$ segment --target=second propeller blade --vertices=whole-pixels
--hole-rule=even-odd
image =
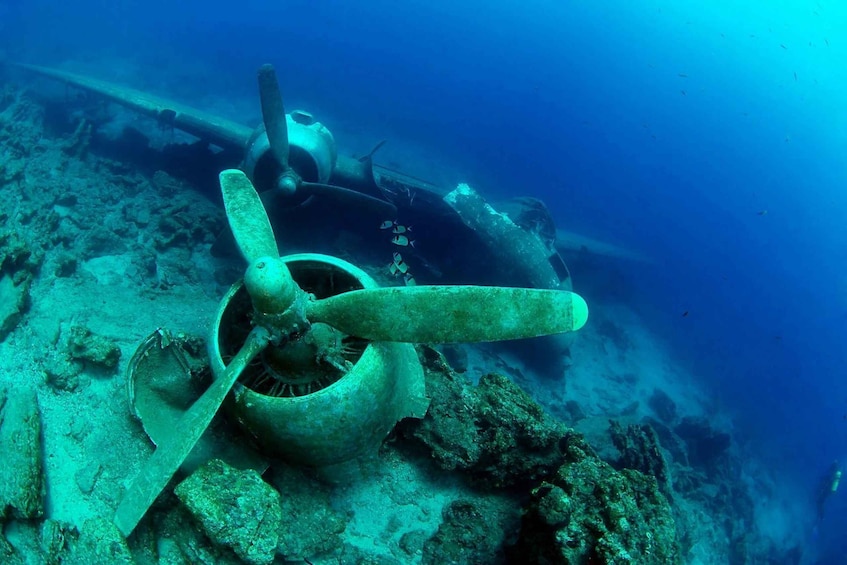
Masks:
[[[578,330],[587,322],[588,310],[585,300],[575,293],[557,290],[475,286],[418,286],[414,287],[393,287],[352,291],[321,300],[311,302],[307,308],[307,316],[311,322],[325,322],[350,335],[377,341],[437,343],[494,341],[527,338]]]

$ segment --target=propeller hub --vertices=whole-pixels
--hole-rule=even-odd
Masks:
[[[254,307],[254,322],[268,329],[273,337],[272,341],[277,342],[284,337],[304,331],[310,326],[304,314],[307,298],[292,279],[289,269],[281,259],[265,256],[252,261],[245,274],[244,283]]]
[[[293,173],[293,171],[288,171],[282,174],[278,179],[276,188],[286,196],[291,196],[296,192],[298,185],[298,180]]]

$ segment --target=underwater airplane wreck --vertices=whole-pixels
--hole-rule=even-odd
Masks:
[[[485,485],[499,488],[519,484],[526,488],[548,479],[557,484],[614,485],[615,498],[599,502],[593,494],[575,505],[592,525],[608,507],[624,504],[639,534],[626,533],[620,546],[646,543],[656,555],[675,556],[669,507],[658,491],[663,485],[621,475],[599,459],[581,437],[547,415],[510,379],[490,372],[476,385],[455,379],[446,356],[430,345],[492,342],[536,346],[524,355],[534,359],[540,351],[561,359],[573,334],[588,321],[588,304],[574,289],[563,255],[574,252],[641,260],[624,250],[557,230],[543,202],[526,197],[492,205],[466,183],[448,190],[374,162],[376,148],[361,158],[339,156],[332,133],[305,111],[286,113],[274,69],[265,65],[257,72],[263,124],[251,128],[135,90],[58,70],[19,64],[22,70],[65,83],[145,115],[163,126],[184,131],[234,156],[232,163],[215,171],[229,229],[210,247],[213,255],[239,260],[203,341],[159,327],[139,344],[125,370],[130,410],[157,449],[126,476],[102,520],[108,528],[83,531],[80,536],[118,536],[111,547],[160,545],[175,530],[161,521],[163,500],[177,496],[191,509],[194,494],[204,492],[231,511],[230,494],[247,508],[246,523],[262,525],[256,532],[226,513],[203,528],[215,545],[231,548],[243,562],[311,562],[306,555],[322,555],[318,545],[283,544],[281,536],[301,537],[300,524],[280,517],[280,493],[273,489],[273,474],[291,468],[330,483],[352,484],[371,473],[392,434],[421,442],[443,469],[465,469]],[[558,548],[536,543],[534,536],[549,527],[527,521],[517,544],[498,543],[490,551],[519,555],[599,552],[601,533],[578,547]],[[568,499],[547,488],[531,492],[541,505]],[[566,460],[575,477],[555,474]],[[457,499],[447,511],[461,513],[466,502]],[[176,475],[187,477],[174,490],[167,487]],[[516,436],[526,445],[508,444]],[[223,480],[229,488],[211,487]]]
[[[178,129],[238,156],[238,164],[259,191],[273,222],[289,210],[288,223],[308,215],[310,205],[320,209],[322,219],[332,209],[346,208],[368,218],[402,216],[407,225],[423,226],[434,222],[443,236],[428,234],[424,240],[431,250],[447,244],[454,248],[469,239],[480,259],[475,261],[463,256],[464,272],[455,267],[449,278],[463,278],[482,263],[499,262],[494,272],[529,279],[530,284],[571,287],[570,276],[561,256],[586,254],[644,262],[649,260],[636,252],[555,226],[543,202],[533,198],[517,198],[494,206],[518,227],[535,235],[546,249],[542,249],[514,230],[496,234],[489,221],[474,219],[474,214],[484,210],[489,217],[496,211],[475,194],[473,199],[448,197],[449,190],[375,162],[374,155],[386,142],[379,142],[367,155],[357,158],[339,155],[333,134],[309,113],[298,109],[286,115],[274,69],[267,64],[258,74],[263,123],[254,128],[131,88],[68,72],[39,66],[20,64],[16,67],[99,96],[154,120],[161,126]],[[304,232],[305,221],[295,222],[297,231]],[[322,228],[332,221],[321,220]],[[438,277],[445,273],[434,268]],[[514,237],[519,243],[509,245]]]
[[[141,345],[131,364],[129,373],[131,404],[158,447],[119,503],[114,523],[128,536],[203,436],[231,389],[234,393],[229,410],[265,452],[304,465],[330,478],[346,475],[362,457],[372,455],[397,422],[406,417],[422,418],[429,406],[420,361],[410,343],[466,343],[535,338],[576,331],[588,321],[588,306],[572,289],[568,269],[553,246],[493,208],[467,184],[443,195],[433,186],[372,163],[373,151],[361,159],[339,157],[331,133],[304,111],[286,114],[274,69],[266,64],[257,73],[264,124],[255,130],[132,90],[55,70],[29,66],[23,68],[100,95],[223,148],[244,148],[242,167],[220,172],[220,186],[233,241],[248,265],[242,281],[236,282],[222,300],[207,344],[214,381],[198,398],[188,399],[183,413],[162,411],[168,401],[183,392],[188,379],[177,341],[160,328]],[[514,265],[503,286],[453,283],[460,271],[443,276],[450,283],[380,286],[366,271],[340,257],[311,252],[280,256],[278,245],[288,246],[291,238],[278,238],[275,229],[291,234],[286,225],[309,213],[312,206],[323,216],[327,208],[353,210],[356,218],[410,218],[419,226],[432,216],[440,231],[464,231],[465,238],[473,236],[498,257],[497,265]],[[381,228],[391,228],[395,245],[409,244],[405,227],[390,219]],[[162,433],[163,425],[182,433]]]
[[[296,110],[286,114],[274,67],[265,64],[257,74],[262,123],[253,128],[176,102],[116,84],[52,68],[21,64],[17,68],[54,80],[129,109],[155,121],[161,127],[179,129],[234,157],[217,169],[236,167],[244,171],[259,193],[278,239],[286,250],[339,253],[338,241],[347,239],[344,254],[360,255],[367,250],[391,248],[378,257],[387,263],[385,271],[403,284],[474,284],[553,289],[574,291],[565,257],[579,261],[587,256],[645,262],[646,258],[633,251],[557,227],[543,201],[525,196],[491,204],[467,184],[449,190],[375,162],[374,156],[386,141],[379,142],[369,153],[357,158],[339,154],[332,132],[306,111]],[[544,374],[562,375],[571,338],[555,336],[517,343],[522,357]],[[223,234],[211,250],[215,256],[237,256],[231,234]]]
[[[339,154],[332,132],[309,113],[298,109],[286,114],[274,67],[265,64],[258,72],[258,88],[263,121],[256,129],[127,87],[55,69],[29,65],[17,65],[25,71],[53,79],[151,118],[162,127],[182,130],[235,157],[223,166],[242,169],[259,193],[279,242],[286,250],[352,254],[360,258],[364,251],[389,247],[379,258],[387,263],[386,271],[403,284],[474,284],[553,289],[573,291],[573,284],[563,254],[595,254],[617,258],[640,259],[624,249],[558,229],[544,203],[535,198],[516,198],[493,206],[467,184],[448,190],[373,161],[384,140],[359,159]],[[520,355],[544,374],[561,376],[566,366],[570,337],[552,336],[514,344]],[[237,256],[236,245],[229,233],[221,235],[211,251],[216,256]],[[355,234],[356,242],[340,250],[337,241],[349,239],[348,234]],[[404,233],[412,225],[414,232]]]
[[[685,416],[661,389],[632,394],[644,350],[607,317],[603,284],[617,285],[614,260],[649,261],[637,253],[560,229],[542,201],[526,197],[490,203],[466,183],[447,189],[376,162],[383,141],[362,157],[341,156],[331,131],[306,111],[286,111],[273,67],[258,70],[262,122],[256,129],[136,90],[55,69],[18,64],[18,71],[65,84],[73,96],[44,96],[11,80],[0,103],[0,132],[8,160],[0,164],[0,194],[14,205],[0,217],[0,290],[7,304],[33,304],[0,316],[0,343],[15,359],[0,389],[0,562],[5,563],[511,563],[678,563],[713,545],[729,556],[746,552],[753,498],[719,470],[733,467],[731,436],[703,419]],[[147,118],[119,130],[122,121],[111,102]],[[651,415],[634,421],[641,400]],[[588,302],[597,305],[588,329]],[[693,458],[706,444],[711,456]],[[579,275],[574,289],[569,266]]]

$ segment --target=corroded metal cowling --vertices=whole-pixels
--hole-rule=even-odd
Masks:
[[[422,369],[413,345],[403,343],[371,342],[347,336],[324,324],[314,324],[308,332],[283,344],[269,346],[246,369],[235,386],[227,408],[269,455],[314,467],[327,468],[374,454],[395,423],[405,417],[423,417],[428,406]],[[373,288],[379,286],[364,271],[343,260],[319,254],[301,254],[283,257],[296,284],[319,299],[353,290]],[[244,284],[240,282],[233,286],[221,302],[209,344],[212,369],[218,379],[228,359],[240,349],[251,328],[252,305]]]
[[[333,135],[324,125],[314,119],[310,113],[303,111],[295,111],[285,117],[291,151],[289,158],[291,166],[296,169],[306,182],[328,183],[337,162],[337,150]],[[253,133],[247,143],[244,159],[243,169],[257,187],[268,188],[279,173],[279,165],[276,163],[264,125],[260,125]]]

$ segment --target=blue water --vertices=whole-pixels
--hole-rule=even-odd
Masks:
[[[543,198],[562,227],[622,243],[655,259],[654,265],[621,265],[647,323],[674,344],[676,353],[734,417],[736,441],[755,448],[780,479],[808,490],[810,507],[817,479],[834,458],[847,461],[847,232],[847,74],[847,10],[835,2],[759,1],[660,1],[553,2],[329,0],[213,2],[101,2],[81,0],[63,5],[48,0],[6,1],[0,7],[0,46],[11,59],[55,65],[69,60],[93,70],[105,60],[100,76],[121,77],[118,60],[133,64],[135,86],[159,87],[189,103],[214,95],[239,100],[253,98],[255,69],[263,62],[275,63],[290,104],[307,106],[326,121],[352,129],[364,123],[376,135],[410,141],[433,152],[488,195],[524,194]],[[814,543],[833,550],[847,534],[847,503],[840,492],[832,500]]]

